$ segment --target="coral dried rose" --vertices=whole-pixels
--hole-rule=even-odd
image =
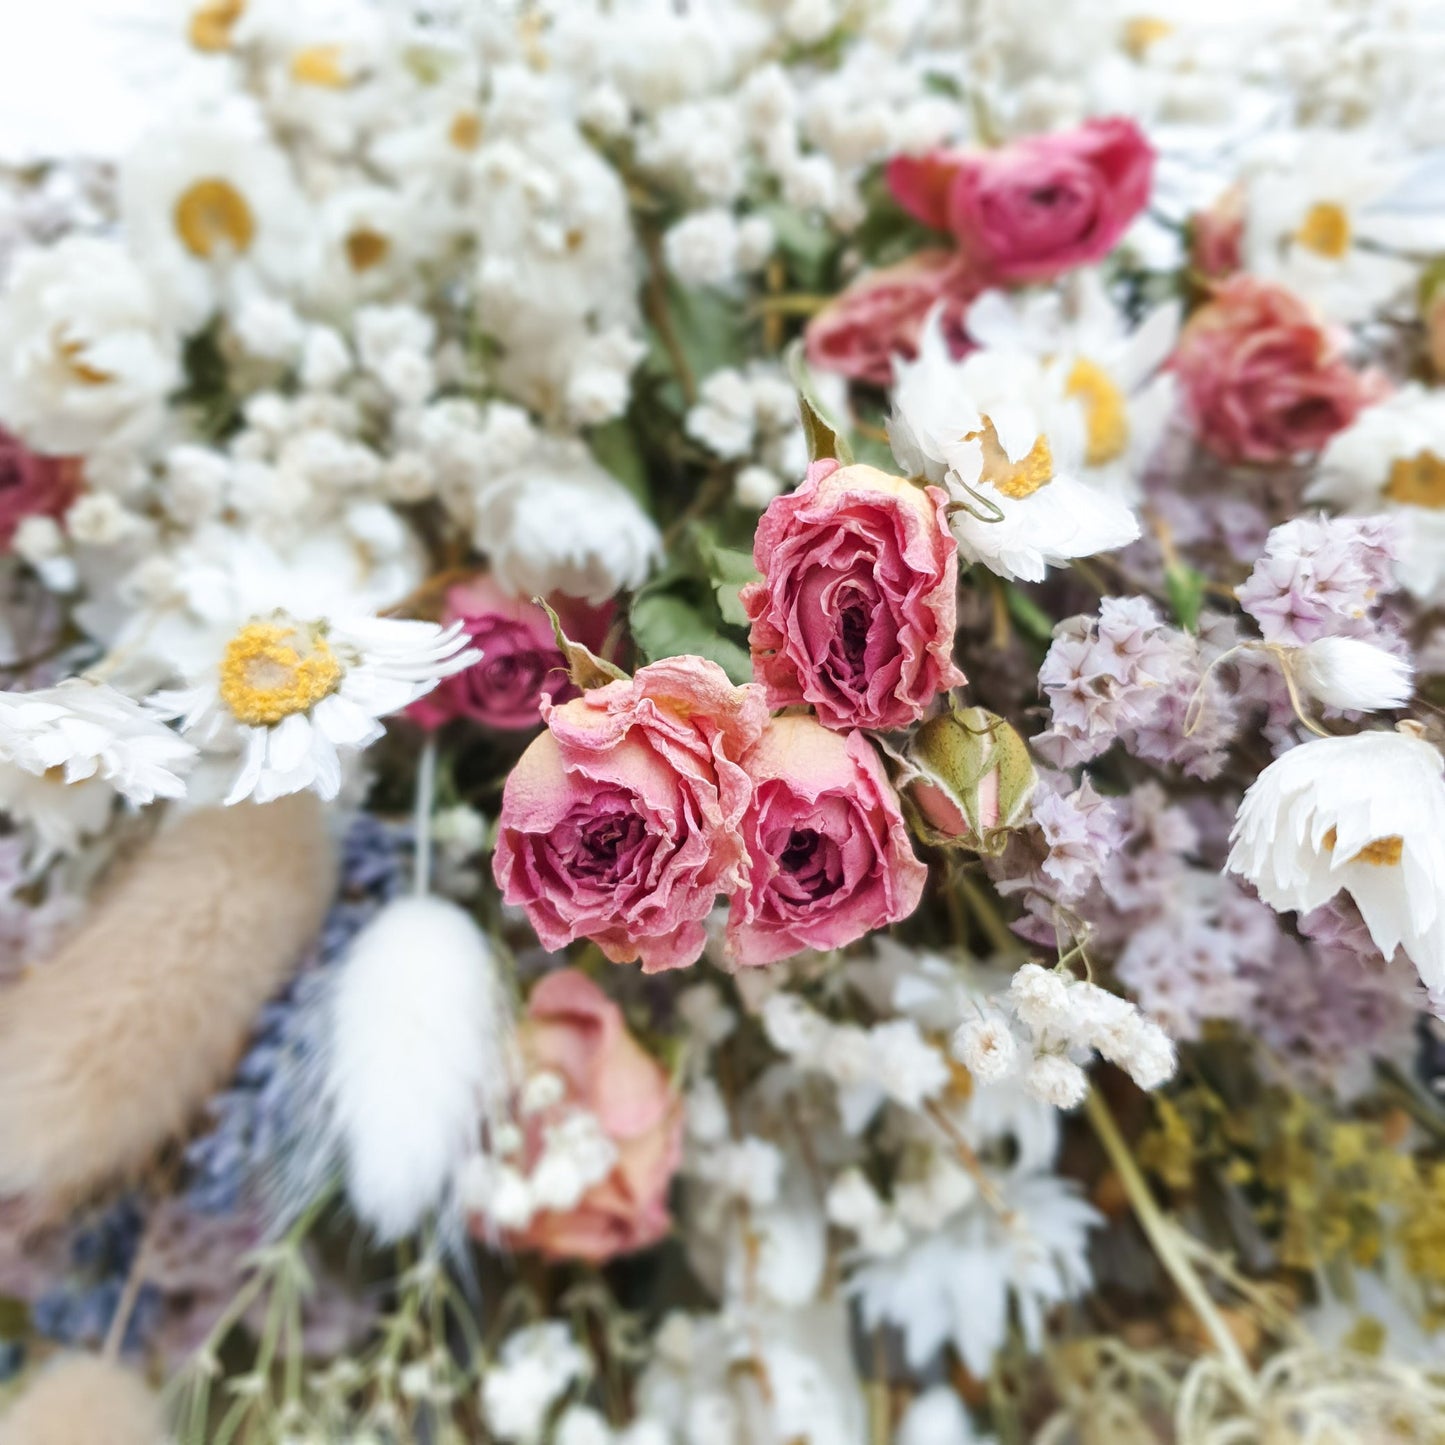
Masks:
[[[493,873],[506,901],[524,908],[543,945],[555,950],[581,937],[592,939],[615,963],[640,959],[647,972],[691,964],[703,951],[705,919],[717,896],[746,882],[747,860],[740,824],[751,797],[751,783],[738,761],[759,737],[767,717],[761,688],[733,685],[719,666],[698,657],[676,657],[644,667],[631,679],[608,684],[560,705],[542,701],[547,731],[535,739],[506,779]]]
[[[1187,324],[1172,362],[1200,442],[1228,462],[1274,463],[1319,452],[1334,435],[1350,424],[1365,405],[1379,397],[1380,382],[1352,368],[1342,357],[1340,340],[1323,325],[1306,303],[1287,289],[1243,274],[1227,281]]]
[[[1027,137],[990,151],[937,151],[921,157],[897,157],[887,167],[888,184],[899,204],[924,223],[951,232],[961,247],[990,278],[1009,281],[1040,280],[1104,258],[1149,200],[1155,154],[1141,130],[1131,120],[1115,117],[1091,120],[1070,131]]]
[[[860,732],[833,733],[805,714],[774,718],[744,762],[754,784],[754,801],[742,825],[752,861],[748,888],[734,897],[728,928],[729,950],[742,965],[769,964],[803,950],[837,948],[909,915],[918,904],[928,872],[913,853],[896,796],[872,744]]]
[[[763,579],[744,588],[741,597],[752,623],[750,640],[756,677],[766,686],[771,707],[810,704],[828,728],[900,728],[918,720],[938,693],[965,680],[951,658],[956,619],[957,548],[946,524],[946,494],[861,464],[844,467],[829,459],[811,464],[802,487],[773,501],[759,523],[753,557]]]
[[[0,428],[0,548],[8,549],[20,524],[29,516],[61,517],[81,491],[80,464],[77,458],[46,456],[30,451],[17,437]]]

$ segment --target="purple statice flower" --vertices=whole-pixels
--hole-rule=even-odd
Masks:
[[[1061,768],[1096,758],[1119,740],[1130,753],[1153,763],[1180,767],[1194,777],[1209,778],[1217,775],[1239,719],[1221,679],[1207,667],[1225,644],[1213,637],[1198,638],[1166,624],[1151,602],[1139,597],[1102,599],[1097,617],[1079,616],[1061,624],[1039,672],[1039,684],[1051,704],[1051,727],[1033,741],[1040,755]]]
[[[1300,517],[1273,529],[1249,579],[1236,591],[1242,607],[1256,621],[1266,642],[1292,646],[1304,645],[1328,635],[1356,636],[1376,640],[1378,628],[1370,618],[1381,597],[1394,589],[1393,566],[1395,555],[1391,521],[1383,517],[1351,518]]]
[[[321,1047],[328,972],[371,918],[406,886],[411,829],[360,813],[349,829],[343,845],[340,889],[311,957],[285,994],[264,1008],[231,1085],[211,1101],[212,1128],[189,1146],[186,1157],[192,1172],[187,1200],[197,1209],[226,1214],[238,1209],[292,1141],[300,1111],[297,1096]]]
[[[1060,902],[1077,901],[1102,873],[1110,853],[1119,847],[1121,839],[1115,802],[1098,794],[1087,776],[1076,789],[1066,794],[1042,785],[1034,800],[1033,818],[1048,849],[1039,870],[1052,882]]]

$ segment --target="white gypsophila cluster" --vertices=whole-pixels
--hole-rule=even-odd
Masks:
[[[486,1367],[482,1380],[481,1401],[488,1428],[499,1439],[513,1445],[537,1445],[549,1411],[577,1380],[585,1379],[591,1369],[588,1355],[575,1340],[568,1323],[547,1320],[515,1331],[502,1343],[495,1361]]]

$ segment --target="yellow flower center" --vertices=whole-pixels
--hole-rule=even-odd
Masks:
[[[303,713],[338,689],[345,670],[316,626],[302,627],[289,620],[253,621],[241,629],[228,643],[220,665],[220,697],[236,719],[247,726],[273,726],[294,713]]]
[[[184,245],[194,255],[208,260],[224,247],[242,255],[249,250],[254,240],[256,228],[253,214],[243,195],[225,179],[205,178],[194,183],[178,198],[174,213],[175,227]]]
[[[460,150],[467,151],[475,150],[480,143],[482,135],[482,124],[480,116],[473,110],[462,110],[455,115],[448,130],[448,138],[451,145]]]
[[[1402,860],[1404,841],[1400,835],[1388,835],[1370,841],[1350,858],[1349,862],[1357,862],[1379,867],[1397,866]],[[1323,844],[1327,852],[1333,852],[1337,842],[1337,830],[1333,827],[1324,835]]]
[[[367,271],[383,263],[391,252],[391,242],[388,237],[374,230],[363,227],[352,232],[346,237],[345,246],[348,261],[353,270],[359,273]]]
[[[1400,458],[1392,463],[1383,495],[1397,503],[1435,509],[1445,508],[1445,461],[1427,449],[1410,458]]]
[[[1351,243],[1352,231],[1349,216],[1341,206],[1332,202],[1318,202],[1310,207],[1294,237],[1295,241],[1304,248],[1328,259],[1337,260],[1345,255]]]
[[[86,386],[97,386],[106,384],[114,380],[113,374],[92,365],[86,359],[86,348],[84,343],[67,336],[63,331],[56,334],[55,350],[63,366],[74,380]]]
[[[193,48],[208,53],[219,53],[229,49],[232,42],[232,31],[245,9],[245,0],[207,0],[192,13],[188,29],[188,36]]]
[[[335,44],[318,44],[301,49],[293,55],[290,66],[290,76],[295,83],[330,89],[345,89],[350,81],[342,63],[343,57],[342,46]]]
[[[967,434],[963,440],[980,439],[983,462],[981,479],[990,484],[1003,495],[1013,499],[1026,498],[1051,481],[1053,476],[1053,457],[1046,438],[1040,434],[1027,456],[1016,462],[1010,460],[999,442],[994,425],[988,417],[983,416],[983,430]]]
[[[1135,60],[1141,60],[1153,45],[1173,32],[1175,27],[1167,21],[1153,16],[1135,16],[1124,21],[1121,38],[1122,49]]]
[[[1094,363],[1082,358],[1074,364],[1066,382],[1066,394],[1079,400],[1084,410],[1087,430],[1086,461],[1089,466],[1100,466],[1117,458],[1125,451],[1129,437],[1127,404],[1123,393],[1104,370]]]

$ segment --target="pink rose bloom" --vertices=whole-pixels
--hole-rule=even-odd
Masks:
[[[567,1088],[562,1102],[528,1121],[528,1153],[540,1155],[542,1131],[551,1120],[578,1106],[593,1114],[617,1149],[617,1161],[608,1177],[591,1187],[572,1210],[539,1212],[524,1229],[507,1236],[512,1247],[536,1250],[553,1259],[579,1259],[597,1263],[658,1243],[670,1226],[666,1194],[682,1155],[683,1107],[665,1069],[630,1036],[620,1010],[595,983],[579,970],[565,969],[546,975],[531,991],[519,1038],[530,1071],[558,1074]]]
[[[769,706],[811,705],[828,728],[903,728],[920,718],[937,694],[966,680],[952,660],[956,613],[957,553],[945,519],[946,493],[935,487],[922,488],[866,465],[840,466],[834,459],[811,463],[802,487],[773,501],[759,520],[753,557],[763,579],[742,588],[741,599],[752,622],[750,640],[755,676],[766,686]]]
[[[613,962],[641,960],[645,973],[689,965],[702,954],[705,919],[719,894],[745,885],[748,861],[740,826],[751,797],[751,782],[738,761],[759,737],[768,715],[762,688],[734,686],[719,666],[698,657],[676,657],[641,668],[634,678],[607,684],[561,705],[542,699],[547,731],[533,741],[506,780],[493,873],[507,903],[523,907],[544,946],[556,950],[583,936],[594,941]]]
[[[1073,130],[1024,138],[990,151],[935,152],[921,157],[899,156],[889,163],[886,177],[894,197],[904,209],[928,225],[951,232],[962,249],[993,279],[1014,282],[1046,279],[1105,257],[1149,200],[1155,153],[1137,124],[1125,118],[1091,119]]]
[[[892,381],[893,357],[916,358],[923,326],[934,307],[940,307],[942,324],[955,356],[967,349],[963,317],[985,285],[966,258],[949,249],[924,250],[893,266],[863,273],[809,322],[805,332],[806,354],[811,365],[884,388]]]
[[[0,549],[8,550],[20,523],[27,517],[37,515],[59,518],[79,496],[81,489],[80,463],[76,458],[47,456],[31,452],[18,438],[0,428]]]
[[[909,915],[919,902],[928,871],[913,853],[897,798],[873,746],[861,732],[834,733],[805,714],[775,717],[743,763],[754,781],[754,800],[742,826],[752,860],[748,889],[734,896],[728,927],[729,950],[741,965],[766,965],[808,948],[823,950],[839,947]]]
[[[1190,222],[1190,259],[1195,270],[1207,280],[1221,280],[1241,270],[1243,265],[1244,194],[1240,186],[1231,186],[1211,207],[1196,214]]]
[[[482,659],[463,671],[449,676],[406,710],[413,720],[430,730],[460,717],[497,730],[532,730],[541,725],[540,704],[544,695],[555,702],[577,695],[545,612],[532,601],[513,597],[489,577],[478,577],[448,590],[442,622],[464,621],[472,644],[482,651]],[[606,629],[606,615],[595,609],[563,604],[557,607],[568,636],[590,647],[599,646]]]
[[[1182,332],[1172,364],[1180,380],[1185,404],[1202,444],[1228,462],[1275,463],[1319,452],[1335,434],[1350,425],[1361,408],[1378,397],[1380,382],[1350,367],[1341,355],[1341,344],[1301,299],[1283,287],[1240,274],[1222,285],[1209,303],[1196,312]]]

